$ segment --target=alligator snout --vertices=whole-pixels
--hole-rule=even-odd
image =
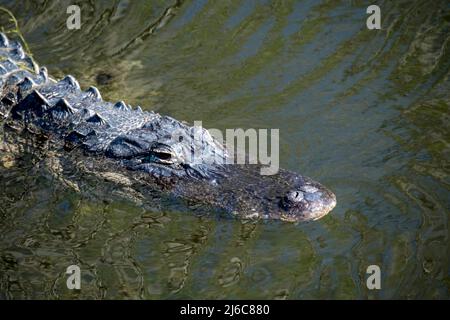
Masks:
[[[282,211],[280,214],[280,219],[293,222],[297,221],[316,220],[324,216],[336,206],[336,198],[333,193],[318,183],[313,184],[308,184],[300,186],[287,192],[285,196],[281,200],[280,204]]]

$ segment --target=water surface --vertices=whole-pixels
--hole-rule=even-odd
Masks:
[[[82,192],[75,192],[40,168],[42,163],[26,155],[18,162],[3,161],[0,173],[0,298],[103,298],[164,299],[168,298],[229,299],[326,299],[449,298],[450,279],[449,220],[450,198],[450,81],[450,3],[444,1],[376,1],[382,11],[382,30],[366,29],[367,1],[90,1],[82,4],[81,30],[66,29],[68,1],[1,1],[2,6],[12,11],[36,61],[57,78],[69,73],[76,77],[83,88],[95,84],[107,100],[119,100],[186,121],[202,120],[205,128],[280,128],[280,166],[317,179],[336,193],[339,204],[331,214],[316,222],[304,224],[242,222],[192,214],[189,208],[175,208],[156,202],[152,211],[133,202],[117,200],[108,196],[115,187],[82,178]],[[65,269],[73,263],[82,267],[82,291],[67,290]],[[366,268],[373,263],[381,267],[383,289],[371,291],[366,288]]]

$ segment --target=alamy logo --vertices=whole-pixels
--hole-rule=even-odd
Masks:
[[[72,265],[67,268],[66,273],[70,275],[67,280],[66,285],[67,283],[67,288],[71,290],[75,289],[79,290],[81,287],[81,271],[78,265]]]
[[[194,121],[194,126],[192,129],[192,139],[190,143],[191,152],[189,162],[193,164],[261,164],[260,175],[273,175],[277,173],[279,169],[279,129],[270,129],[270,146],[268,142],[268,129],[260,129],[258,130],[250,128],[245,130],[240,128],[232,129],[226,129],[224,134],[220,129],[211,128],[207,130],[203,128],[201,121]],[[184,141],[183,135],[183,131],[173,130],[171,138],[173,142],[180,141]],[[215,145],[217,147],[223,145],[227,146],[222,153],[207,147]]]
[[[369,30],[377,29],[381,29],[381,11],[379,6],[375,5],[371,5],[367,8],[366,13],[368,14],[372,14],[367,18],[366,23],[366,25]]]
[[[371,275],[367,278],[366,284],[368,289],[370,290],[377,289],[377,290],[381,289],[381,271],[379,266],[377,265],[371,265],[367,267],[366,273]]]
[[[79,6],[77,5],[71,5],[67,7],[67,14],[70,14],[66,21],[66,25],[69,30],[78,29],[82,28],[81,27],[81,11]]]

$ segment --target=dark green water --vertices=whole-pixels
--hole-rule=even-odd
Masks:
[[[175,211],[155,203],[155,210],[145,210],[134,202],[106,201],[101,192],[89,193],[89,189],[106,187],[86,182],[81,193],[74,192],[45,174],[34,161],[4,162],[1,168],[0,221],[0,298],[147,298],[251,298],[326,299],[449,298],[450,279],[449,248],[450,174],[450,3],[446,1],[376,1],[382,12],[382,30],[366,29],[366,7],[373,2],[357,1],[183,1],[166,24],[155,27],[155,22],[175,1],[89,1],[81,4],[81,30],[66,29],[68,1],[2,1],[2,6],[12,11],[36,60],[55,77],[72,73],[84,88],[95,83],[106,99],[126,102],[191,122],[202,119],[205,128],[280,128],[280,166],[312,177],[336,192],[338,204],[331,214],[316,222],[296,225],[285,223],[248,223],[189,214],[189,209]],[[77,293],[66,288],[66,268],[75,263],[82,269],[82,289]],[[366,289],[366,268],[373,263],[381,267],[382,290]]]

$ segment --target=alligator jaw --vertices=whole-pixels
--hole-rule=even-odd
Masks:
[[[336,205],[336,196],[328,189],[319,183],[309,178],[281,168],[276,175],[260,175],[260,165],[226,165],[222,170],[223,176],[200,180],[195,182],[191,179],[181,179],[175,187],[175,194],[184,198],[213,205],[238,218],[246,219],[279,220],[289,222],[301,222],[318,220],[328,214]]]

